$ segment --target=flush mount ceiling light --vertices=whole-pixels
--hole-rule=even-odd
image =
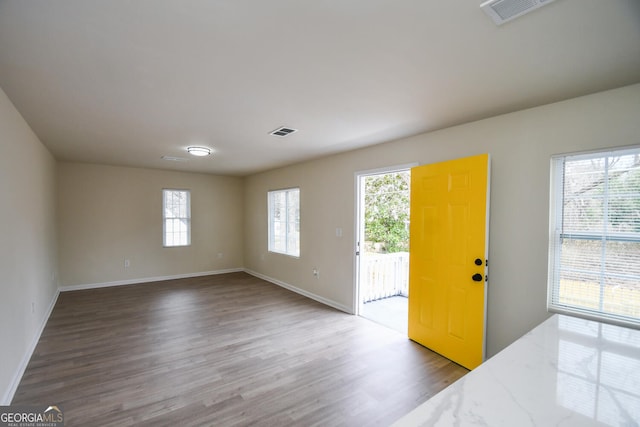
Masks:
[[[188,153],[195,156],[206,156],[211,154],[211,149],[210,149],[206,147],[198,146],[191,146],[187,148]]]

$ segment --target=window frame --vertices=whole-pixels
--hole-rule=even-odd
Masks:
[[[640,145],[557,155],[551,157],[549,220],[549,256],[547,294],[547,308],[549,312],[559,313],[628,327],[640,328],[640,316],[619,314],[604,310],[603,284],[600,282],[600,296],[598,309],[567,303],[560,303],[560,275],[562,267],[561,255],[562,239],[600,241],[604,244],[608,242],[640,242],[640,234],[628,233],[621,233],[608,230],[607,222],[608,208],[611,196],[616,194],[609,191],[610,176],[609,163],[611,157],[617,157],[640,154]],[[590,160],[588,159],[607,159],[607,165],[604,169],[604,187],[602,195],[603,211],[599,217],[602,221],[604,229],[600,232],[595,231],[563,232],[565,190],[564,186],[566,161]],[[607,251],[605,247],[600,263],[606,265],[609,260],[606,255]],[[600,278],[611,274],[605,267],[601,267]]]
[[[268,252],[290,256],[296,258],[300,257],[301,238],[300,233],[301,201],[300,198],[301,192],[299,187],[292,187],[274,190],[268,190],[267,195],[268,237],[267,235],[268,247]],[[284,193],[286,205],[284,209],[286,216],[284,221],[285,225],[285,236],[284,234],[285,249],[281,250],[277,248],[275,243],[276,237],[275,232],[274,203],[275,195]],[[289,218],[289,193],[297,192],[298,196],[297,198],[298,204],[296,208],[297,218],[293,219]],[[293,225],[297,231],[297,243],[296,248],[289,248],[290,240],[289,229]]]
[[[163,227],[162,231],[163,247],[168,248],[186,247],[191,246],[191,190],[187,189],[169,188],[162,188],[162,217]],[[178,192],[186,194],[186,216],[167,217],[167,194],[170,192]],[[167,220],[177,220],[175,219],[186,222],[186,243],[181,243],[175,244],[173,243],[169,244],[167,237]]]

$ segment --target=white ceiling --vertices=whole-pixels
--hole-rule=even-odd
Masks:
[[[0,0],[0,85],[42,141],[59,160],[66,160],[235,175],[243,175],[315,157],[369,145],[512,111],[640,82],[640,0],[559,0],[498,28],[479,8],[480,0],[197,0],[66,0],[46,1]],[[215,155],[176,163],[162,160],[161,156],[187,157],[186,146],[194,144],[212,147]],[[300,130],[286,138],[271,137],[268,132],[283,125]]]

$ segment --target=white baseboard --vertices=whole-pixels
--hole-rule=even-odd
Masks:
[[[244,269],[245,272],[256,277],[277,285],[311,299],[349,314],[354,314],[351,308],[339,303],[329,299],[320,296],[305,290],[299,288],[287,283],[256,272],[249,269]]]
[[[0,401],[0,405],[6,406],[10,405],[24,373],[39,341],[42,333],[47,323],[59,296],[60,291],[56,290],[53,298],[46,311],[40,326],[30,345],[27,349],[16,371],[8,389],[7,389]]]
[[[60,292],[79,290],[83,290],[100,288],[127,285],[170,280],[186,278],[214,275],[245,271],[245,268],[234,268],[230,269],[193,273],[189,273],[176,275],[155,277],[149,277],[108,282],[63,286],[59,288]]]

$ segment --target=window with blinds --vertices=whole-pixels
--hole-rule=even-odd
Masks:
[[[190,191],[186,190],[164,189],[163,192],[163,244],[165,247],[186,246],[190,246],[191,228]]]
[[[552,179],[550,229],[550,258],[548,304],[549,310],[623,324],[640,326],[640,146],[635,148],[604,152],[553,157],[552,162]]]
[[[268,239],[268,251],[285,254],[298,257],[300,252],[300,191],[297,187],[291,189],[277,190],[268,192],[268,208],[269,214]]]

